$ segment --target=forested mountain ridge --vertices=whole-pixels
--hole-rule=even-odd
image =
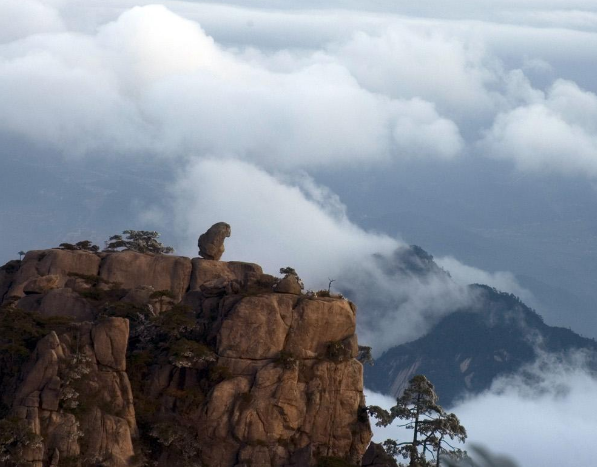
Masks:
[[[525,364],[533,362],[539,352],[560,354],[584,349],[594,361],[597,354],[597,343],[592,339],[585,338],[568,329],[546,325],[541,316],[512,294],[505,293],[484,285],[470,285],[479,298],[473,307],[455,311],[441,319],[426,335],[414,341],[391,348],[375,361],[374,366],[365,367],[365,386],[375,391],[395,396],[400,394],[411,377],[416,374],[425,374],[435,385],[442,404],[449,407],[465,392],[478,393],[489,388],[493,380],[498,376],[513,373]]]

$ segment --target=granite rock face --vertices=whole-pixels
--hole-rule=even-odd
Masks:
[[[81,465],[88,465],[89,460],[110,459],[110,464],[116,467],[132,465],[131,460],[134,455],[132,437],[137,432],[131,387],[125,370],[126,366],[125,354],[128,337],[128,321],[121,318],[109,318],[107,323],[81,323],[59,336],[53,330],[39,341],[27,365],[23,368],[21,382],[14,398],[12,414],[27,425],[32,432],[43,440],[39,446],[25,451],[25,459],[30,466],[40,467],[52,464],[56,458],[80,460]],[[116,338],[105,340],[106,327]],[[111,366],[104,365],[107,361]]]
[[[320,458],[335,457],[359,466],[372,435],[364,406],[362,363],[357,362],[356,307],[344,299],[317,297],[279,288],[280,279],[263,273],[257,264],[124,252],[106,253],[50,250],[29,252],[22,261],[0,268],[1,312],[37,322],[36,342],[14,376],[0,381],[9,418],[17,420],[42,441],[24,448],[21,459],[30,467],[102,465],[116,467],[148,465],[165,466],[257,467],[316,466]],[[1,324],[10,328],[10,319]]]
[[[46,279],[39,279],[45,276],[58,276],[59,280],[53,287],[61,286],[68,278],[68,273],[91,275],[98,274],[99,267],[101,260],[99,255],[85,251],[72,251],[56,249],[49,250],[35,250],[27,252],[5,296],[23,296],[25,293],[24,289],[33,283],[34,280],[48,280]]]
[[[114,254],[109,254],[102,260],[99,275],[103,279],[110,282],[120,283],[123,288],[130,289],[139,286],[151,285],[156,290],[169,290],[174,294],[176,302],[180,300],[188,288],[191,275],[191,260],[185,257],[166,255],[156,255],[144,254],[131,251],[124,251]]]
[[[398,467],[398,465],[395,458],[394,458],[387,453],[381,444],[376,443],[372,442],[369,446],[363,458],[362,463],[362,467]]]

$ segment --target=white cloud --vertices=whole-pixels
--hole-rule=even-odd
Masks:
[[[62,20],[58,11],[46,2],[31,0],[0,0],[0,44],[22,38],[33,34],[54,33],[64,31],[64,25]]]
[[[489,391],[464,401],[452,409],[467,429],[470,443],[481,443],[496,451],[509,454],[523,467],[560,467],[564,465],[593,465],[594,457],[590,447],[597,429],[597,421],[591,411],[597,387],[597,379],[588,371],[582,353],[562,359],[544,354],[535,364],[525,368],[515,375],[496,380]]]
[[[493,107],[493,100],[487,89],[488,85],[497,80],[494,70],[489,69],[488,57],[485,56],[481,42],[472,40],[465,42],[462,37],[430,24],[412,24],[404,23],[390,27],[376,34],[357,32],[352,39],[333,49],[332,53],[338,57],[367,89],[371,89],[389,96],[403,98],[422,97],[436,103],[444,111],[448,110],[458,115],[473,114],[484,112]]]
[[[564,465],[592,465],[595,457],[589,448],[597,428],[597,422],[591,410],[597,387],[597,380],[587,367],[586,355],[578,352],[564,356],[543,354],[532,364],[524,367],[515,374],[496,379],[489,390],[476,396],[471,396],[451,409],[459,418],[468,433],[468,438],[463,448],[474,452],[473,446],[486,446],[493,452],[506,455],[522,467],[560,467]],[[413,432],[393,425],[385,428],[373,426],[374,441],[381,442],[388,438],[402,440],[410,439]],[[366,390],[367,405],[378,405],[387,409],[395,404],[395,399]]]
[[[224,260],[240,260],[258,262],[270,273],[277,273],[280,267],[293,266],[304,280],[307,287],[317,290],[328,286],[328,278],[334,278],[333,290],[343,291],[359,305],[358,330],[360,343],[372,345],[375,353],[379,354],[388,348],[420,337],[443,315],[468,304],[474,299],[467,288],[456,284],[438,268],[423,269],[421,274],[406,269],[402,254],[408,248],[399,240],[362,229],[350,221],[340,200],[326,188],[317,186],[310,178],[275,177],[254,166],[238,160],[212,160],[196,161],[187,166],[172,189],[170,202],[175,215],[181,244],[194,245],[199,235],[215,222],[224,221],[232,225],[232,237],[227,240]],[[181,253],[195,255],[196,251],[188,249]]]
[[[464,264],[450,255],[445,257],[435,258],[436,263],[443,268],[448,271],[455,282],[461,285],[478,284],[484,284],[495,288],[501,291],[510,293],[515,295],[528,305],[533,306],[535,299],[532,293],[520,285],[513,274],[508,271],[503,271],[489,272]]]
[[[553,85],[545,97],[525,105],[520,106],[497,116],[495,122],[483,141],[481,147],[488,150],[495,157],[513,160],[518,168],[524,171],[555,172],[567,174],[597,176],[597,105],[597,95],[583,90],[570,81],[558,80]]]
[[[277,273],[280,267],[293,266],[305,280],[308,287],[316,288],[327,284],[327,277],[335,275],[354,262],[359,263],[374,253],[389,254],[403,243],[385,235],[366,232],[349,220],[338,200],[308,179],[304,182],[287,184],[253,165],[236,160],[222,160],[208,159],[193,162],[181,173],[178,181],[172,189],[174,206],[179,232],[190,240],[185,244],[196,244],[196,238],[214,223],[220,221],[229,222],[232,227],[232,237],[226,241],[226,251],[224,259],[259,262],[270,273]],[[304,184],[308,185],[306,189],[300,188]],[[195,255],[194,250],[186,252]]]
[[[450,120],[439,116],[433,105],[419,99],[414,99],[397,105],[402,108],[396,121],[393,131],[394,143],[399,153],[405,156],[424,156],[430,154],[449,159],[458,155],[464,149],[464,142],[459,133],[458,127]]]
[[[128,8],[132,3],[97,5],[96,27],[79,27],[90,22],[88,9],[76,1],[58,0],[49,3],[3,0],[0,9],[16,26],[27,17],[36,18],[16,35],[7,25],[0,53],[0,130],[66,154],[147,155],[182,159],[192,156],[235,156],[266,167],[289,169],[384,164],[395,158],[451,159],[463,154],[486,126],[485,137],[477,148],[481,153],[514,160],[521,170],[597,176],[597,131],[594,124],[596,95],[569,81],[558,80],[544,94],[521,70],[508,71],[504,61],[514,59],[527,73],[545,76],[561,73],[552,62],[566,59],[553,44],[560,41],[580,59],[589,59],[595,37],[585,32],[436,19],[425,19],[341,10],[302,10],[295,13],[264,8],[167,2],[179,15],[161,5]],[[245,24],[250,33],[240,36],[235,25],[235,47],[225,46],[203,30],[199,19],[224,38],[232,25]],[[298,36],[292,44],[272,41],[280,26]],[[526,11],[537,12],[537,4],[526,3]],[[251,42],[254,28],[262,39]],[[555,3],[539,14],[562,6]]]
[[[123,155],[140,152],[178,158],[189,156],[232,155],[265,165],[290,168],[380,163],[395,157],[455,157],[462,149],[463,143],[457,125],[437,112],[433,104],[421,99],[393,99],[362,88],[346,67],[333,58],[314,54],[288,54],[289,67],[284,71],[270,69],[267,57],[259,63],[243,53],[225,49],[204,32],[197,23],[179,16],[160,5],[132,8],[91,34],[71,32],[30,36],[0,47],[0,129],[72,155],[102,152]]]

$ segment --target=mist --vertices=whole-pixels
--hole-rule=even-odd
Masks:
[[[465,444],[458,447],[465,450],[472,446],[482,446],[494,453],[508,457],[521,467],[559,467],[563,465],[591,465],[593,461],[591,450],[587,449],[597,428],[597,422],[589,410],[597,387],[597,378],[587,366],[586,355],[578,352],[563,356],[540,354],[535,362],[520,369],[516,374],[496,379],[489,390],[476,396],[471,395],[447,410],[456,414],[467,431],[468,437]],[[397,439],[412,437],[412,431],[394,427],[383,428],[373,427],[374,441],[381,442],[388,438]],[[367,405],[390,407],[395,404],[395,399],[372,392],[367,392]]]

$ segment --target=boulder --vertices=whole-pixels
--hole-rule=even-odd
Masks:
[[[228,280],[224,278],[220,278],[219,279],[215,279],[206,282],[201,285],[201,291],[206,297],[210,297],[224,295],[229,295],[239,293],[241,288],[239,283],[235,280]]]
[[[393,457],[387,453],[381,444],[376,443],[372,442],[369,446],[363,457],[362,463],[362,467],[398,467],[398,465],[394,457]]]
[[[44,296],[43,294],[29,294],[31,295],[26,295],[19,300],[16,304],[17,307],[25,311],[33,312],[37,312],[39,309]]]
[[[98,363],[118,371],[126,371],[126,351],[129,333],[129,321],[123,318],[111,317],[97,323],[91,330],[91,336],[93,343],[94,352]]]
[[[54,330],[38,342],[38,343],[29,366],[29,370],[20,385],[15,398],[15,405],[25,405],[24,402],[32,393],[38,393],[58,375],[59,366],[58,362],[61,355],[60,348],[60,341]]]
[[[286,295],[271,294],[262,296],[248,296],[239,301],[227,315],[221,326],[217,341],[217,354],[223,357],[255,359],[272,359],[277,357],[284,347],[289,329],[292,321],[294,297]]]
[[[77,293],[67,288],[52,289],[44,295],[37,311],[44,316],[67,316],[72,318],[78,322],[93,320],[95,315],[89,303]],[[32,297],[36,297],[34,294]]]
[[[17,260],[11,260],[1,267],[0,268],[0,304],[1,304],[12,284],[13,280],[21,265],[21,261]]]
[[[225,251],[224,244],[224,239],[231,236],[231,229],[230,225],[224,222],[220,222],[213,225],[203,234],[198,238],[199,255],[204,258],[210,260],[219,260]]]
[[[152,286],[156,291],[163,290],[170,290],[178,303],[188,288],[191,275],[191,260],[185,257],[166,255],[146,254],[129,251],[106,254],[102,261],[99,276],[107,281],[120,283],[123,288],[130,289],[140,286]]]
[[[24,293],[24,287],[32,280],[44,276],[53,275],[60,276],[62,281],[60,285],[64,284],[68,278],[68,273],[74,273],[88,275],[97,275],[100,263],[100,257],[93,253],[85,251],[77,251],[54,249],[47,250],[34,250],[27,252],[6,296],[16,295],[21,297]]]
[[[302,285],[298,276],[293,274],[289,274],[279,281],[274,287],[274,291],[278,293],[285,293],[289,294],[300,295],[302,291]]]
[[[315,358],[319,356],[326,356],[330,344],[340,344],[355,334],[356,328],[356,317],[349,301],[341,299],[313,298],[300,301],[294,310],[291,329],[286,342],[286,350],[301,358]],[[358,349],[348,342],[350,357],[356,357]]]
[[[253,275],[263,275],[262,268],[258,265],[253,263],[237,262],[224,262],[213,260],[198,258],[192,259],[192,270],[189,287],[189,291],[199,290],[204,283],[222,278],[230,281],[235,280],[240,282],[241,286],[245,286]]]
[[[44,387],[41,393],[41,408],[45,410],[53,411],[57,411],[59,407],[60,395],[61,379],[57,376],[53,376]]]
[[[80,250],[70,250],[50,249],[43,252],[38,258],[38,263],[36,267],[39,275],[43,276],[52,274],[66,276],[70,273],[74,273],[94,276],[98,274],[99,266],[101,261],[98,255],[91,252]]]
[[[132,438],[129,426],[126,421],[119,417],[105,413],[98,409],[95,409],[92,414],[86,421],[85,429],[87,438],[86,442],[88,446],[87,451],[83,454],[90,458],[109,459],[110,461],[108,465],[112,467],[127,467],[131,465],[130,461],[134,454],[134,449],[132,443]]]

